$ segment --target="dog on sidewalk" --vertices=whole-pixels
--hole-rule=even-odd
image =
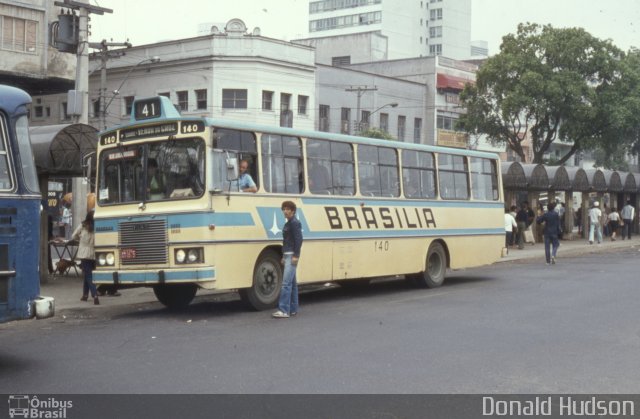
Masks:
[[[61,275],[66,273],[74,264],[72,261],[65,259],[61,259],[56,263],[56,267],[55,272]]]

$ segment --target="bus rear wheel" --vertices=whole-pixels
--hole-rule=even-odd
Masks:
[[[174,284],[168,285],[164,284],[160,285],[156,285],[153,287],[154,293],[159,301],[169,309],[179,309],[184,308],[189,305],[195,296],[197,291],[197,285],[188,283],[190,284]]]
[[[427,253],[425,271],[413,277],[414,282],[420,287],[435,288],[441,286],[444,281],[446,272],[447,262],[446,253],[441,243],[435,242],[430,245]]]
[[[280,255],[274,251],[269,250],[262,253],[258,259],[255,266],[253,276],[253,283],[252,287],[239,290],[241,298],[246,305],[250,308],[257,311],[265,310],[275,307],[278,301],[281,286],[283,278],[283,269],[280,260]]]

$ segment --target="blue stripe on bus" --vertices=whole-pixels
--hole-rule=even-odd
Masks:
[[[231,213],[199,212],[197,213],[188,213],[176,214],[165,216],[150,216],[125,218],[105,219],[100,219],[96,220],[96,233],[114,232],[118,230],[118,223],[125,221],[145,221],[166,218],[168,229],[172,225],[179,224],[181,228],[206,227],[211,224],[218,226],[256,226],[252,216],[249,212],[243,213]]]
[[[398,229],[382,230],[340,230],[316,232],[311,232],[303,229],[303,235],[305,239],[353,239],[376,238],[399,238],[422,237],[462,236],[477,235],[497,235],[504,236],[504,228],[488,229],[484,228],[472,229],[420,229],[402,230]]]
[[[164,277],[165,281],[182,281],[189,280],[194,282],[215,280],[215,269],[204,269],[200,270],[182,270],[178,271],[168,270],[164,270]],[[159,278],[158,271],[132,272],[119,270],[118,273],[118,280],[123,283],[128,282],[136,282],[140,283],[151,282],[158,282]],[[98,283],[113,283],[113,273],[109,272],[93,271],[93,280]]]

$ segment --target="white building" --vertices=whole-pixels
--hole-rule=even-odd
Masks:
[[[471,53],[470,29],[471,25],[471,0],[309,0],[309,38],[295,42],[311,43],[321,51],[333,40],[331,62],[320,56],[318,62],[335,65],[383,59],[397,59],[441,55],[460,60],[469,58]],[[388,51],[386,56],[380,56],[379,51],[386,42]],[[362,43],[364,33],[369,40],[368,45]],[[351,43],[346,36],[358,36]],[[359,56],[369,56],[369,59],[361,60]]]

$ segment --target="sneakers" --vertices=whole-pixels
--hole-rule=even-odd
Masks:
[[[277,311],[272,314],[273,319],[274,318],[289,318],[290,316],[289,314],[284,312],[280,310]]]
[[[94,297],[94,305],[98,305],[100,304],[99,299],[98,297]]]
[[[83,295],[80,300],[81,301],[86,301],[88,300],[88,296],[87,295]]]
[[[551,264],[556,264],[556,259],[555,257],[551,257]]]

